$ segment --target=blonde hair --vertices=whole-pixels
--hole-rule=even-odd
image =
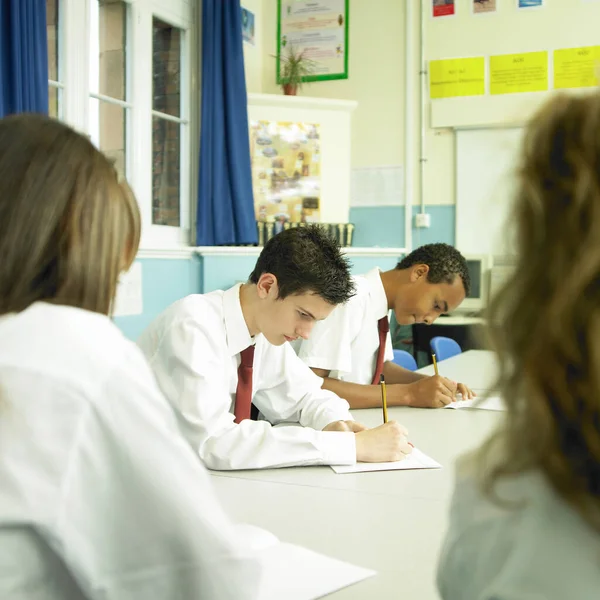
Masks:
[[[497,498],[495,485],[500,478],[533,470],[541,471],[556,492],[594,526],[600,529],[600,93],[584,96],[557,95],[543,107],[529,125],[523,145],[518,174],[518,188],[512,213],[519,259],[514,274],[491,304],[489,313],[492,343],[500,358],[499,389],[508,406],[505,423],[483,448],[479,456],[485,489]]]
[[[0,119],[0,314],[22,311],[37,300],[77,307],[108,315],[115,293],[119,273],[130,266],[137,252],[140,235],[140,215],[135,197],[127,184],[118,180],[117,173],[108,159],[86,138],[60,122],[42,116],[26,114]]]

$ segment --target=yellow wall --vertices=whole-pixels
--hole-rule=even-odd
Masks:
[[[242,0],[242,6],[255,14],[255,44],[254,46],[244,41],[243,43],[246,80],[247,89],[248,93],[258,93],[262,92],[262,83],[264,63],[271,58],[265,55],[264,46],[264,29],[263,22],[264,16],[263,5],[269,0]]]
[[[429,15],[430,1],[426,2],[425,39],[426,56],[427,60],[472,56],[477,56],[546,50],[599,44],[598,25],[600,21],[600,3],[578,0],[545,0],[545,6],[540,9],[517,9],[517,0],[497,0],[498,10],[494,15],[471,15],[471,0],[457,0],[457,13],[456,17],[432,19]],[[428,129],[426,139],[426,174],[424,179],[425,199],[428,204],[454,204],[455,177],[454,136],[453,129]],[[493,112],[504,116],[506,125],[513,124],[520,115],[527,116],[529,108],[539,94],[512,94],[505,96],[453,99],[450,105],[456,120],[467,123],[474,118],[475,109]],[[428,116],[431,108],[428,104]]]
[[[300,93],[307,96],[358,101],[358,107],[352,117],[352,168],[361,167],[403,164],[404,110],[404,0],[351,0],[349,20],[349,79],[305,84]],[[264,34],[263,39],[265,59],[262,84],[264,93],[282,93],[275,82],[275,60],[267,55],[276,54],[277,0],[264,0]]]

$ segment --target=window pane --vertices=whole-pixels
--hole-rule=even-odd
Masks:
[[[126,86],[126,3],[121,0],[90,0],[90,91],[122,100],[125,100]]]
[[[89,112],[90,134],[93,143],[109,157],[114,160],[116,169],[123,178],[126,174],[125,152],[126,142],[126,126],[127,110],[121,106],[90,98]]]
[[[152,170],[153,194],[153,224],[180,227],[180,129],[182,125],[157,117],[153,117],[152,156],[153,163]]]
[[[153,17],[153,109],[174,116],[180,116],[181,94],[181,30]]]
[[[59,96],[60,92],[58,88],[49,86],[48,92],[49,96],[49,106],[48,113],[50,117],[59,118]]]
[[[59,11],[59,0],[46,0],[47,26],[48,67],[48,76],[50,80],[59,81],[58,62],[58,41],[59,33],[58,29]]]

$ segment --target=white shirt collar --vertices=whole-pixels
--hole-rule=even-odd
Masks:
[[[228,349],[233,357],[249,346],[254,344],[255,340],[250,334],[246,323],[243,314],[240,301],[240,289],[242,284],[238,284],[223,293],[223,310]]]
[[[380,319],[388,314],[388,303],[384,287],[381,278],[381,272],[379,268],[375,268],[365,274],[365,277],[369,283],[370,293],[372,300],[372,305],[376,318]]]

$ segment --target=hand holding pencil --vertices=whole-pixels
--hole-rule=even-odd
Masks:
[[[408,431],[395,421],[388,421],[387,404],[387,391],[383,373],[380,377],[380,383],[382,398],[383,424],[378,427],[365,431],[356,434],[357,460],[363,462],[395,462],[401,460],[411,453],[413,446],[407,439]]]
[[[403,459],[412,452],[412,446],[407,438],[408,432],[405,427],[393,420],[371,429],[355,433],[357,462],[395,462]]]

